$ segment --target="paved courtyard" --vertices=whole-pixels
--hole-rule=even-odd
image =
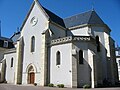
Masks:
[[[73,88],[75,89],[69,88],[58,88],[44,87],[36,86],[28,85],[24,86],[26,85],[14,85],[4,84],[0,84],[0,90],[84,90],[86,89],[78,88]],[[120,87],[116,87],[118,88],[101,88],[89,89],[90,90],[120,90]],[[88,89],[87,89],[87,90],[88,90]]]

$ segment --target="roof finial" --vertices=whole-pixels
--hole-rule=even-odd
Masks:
[[[19,27],[17,27],[17,32],[19,32]]]
[[[119,50],[119,46],[117,42],[116,44],[117,46],[117,50]]]
[[[94,0],[92,3],[92,11],[94,11]]]

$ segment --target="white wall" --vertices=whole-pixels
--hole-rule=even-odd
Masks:
[[[66,44],[64,44],[52,46],[51,48],[51,52],[50,57],[51,55],[50,62],[51,60],[50,65],[50,83],[52,83],[56,85],[59,84],[64,84],[66,88],[67,85],[67,87],[71,87],[72,85],[72,56],[71,52],[72,48],[72,44],[70,43]],[[56,65],[56,55],[57,51],[60,51],[61,57],[61,63],[60,65]]]
[[[1,75],[2,63],[0,63],[0,83],[1,81]]]
[[[68,36],[72,35],[77,36],[90,36],[88,33],[89,28],[87,27],[84,27],[80,28],[68,31],[67,34],[68,32]]]
[[[1,73],[2,64],[1,62],[0,65],[0,71]]]
[[[15,80],[15,70],[16,66],[15,68],[16,60],[16,53],[8,53],[10,54],[6,54],[5,53],[4,58],[6,61],[6,79],[7,83],[12,83],[13,84]],[[11,67],[11,60],[13,57],[13,67]]]
[[[117,64],[118,70],[119,82],[120,80],[120,54],[118,52],[120,51],[116,51],[116,62]]]
[[[1,74],[2,64],[2,63],[0,63],[0,72]]]
[[[119,80],[120,82],[120,57],[116,58],[116,60],[118,68],[118,72]]]
[[[42,67],[44,66],[42,62],[42,53],[41,55],[42,51],[42,40],[43,40],[42,36],[42,32],[48,29],[48,22],[45,16],[42,11],[37,5],[36,3],[34,7],[33,8],[33,9],[30,14],[22,30],[21,35],[22,37],[23,35],[24,43],[24,53],[23,57],[24,55],[23,62],[23,73],[22,82],[23,84],[27,84],[27,75],[28,75],[26,71],[27,71],[28,67],[27,69],[28,65],[33,64],[36,69],[35,76],[35,83],[40,84],[42,83],[41,80],[42,77],[41,74],[42,73],[44,72]],[[35,38],[35,52],[31,52],[31,37],[34,36]],[[37,19],[38,17],[38,23],[34,26],[33,27],[30,23],[31,19],[35,16]]]

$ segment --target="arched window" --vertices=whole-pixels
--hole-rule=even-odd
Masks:
[[[79,64],[83,64],[83,51],[81,50],[79,50]]]
[[[97,52],[100,52],[100,45],[99,36],[96,36],[96,42],[97,48]]]
[[[56,65],[60,65],[60,53],[61,52],[57,51],[56,56]]]
[[[36,37],[32,36],[31,41],[31,52],[34,52],[35,50],[35,38]]]
[[[13,58],[11,58],[11,67],[13,67]]]

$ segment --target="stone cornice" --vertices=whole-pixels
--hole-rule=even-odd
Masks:
[[[67,43],[74,42],[90,42],[95,40],[90,36],[67,36],[69,37],[65,37],[57,39],[51,40],[51,41],[50,45],[54,45]]]

